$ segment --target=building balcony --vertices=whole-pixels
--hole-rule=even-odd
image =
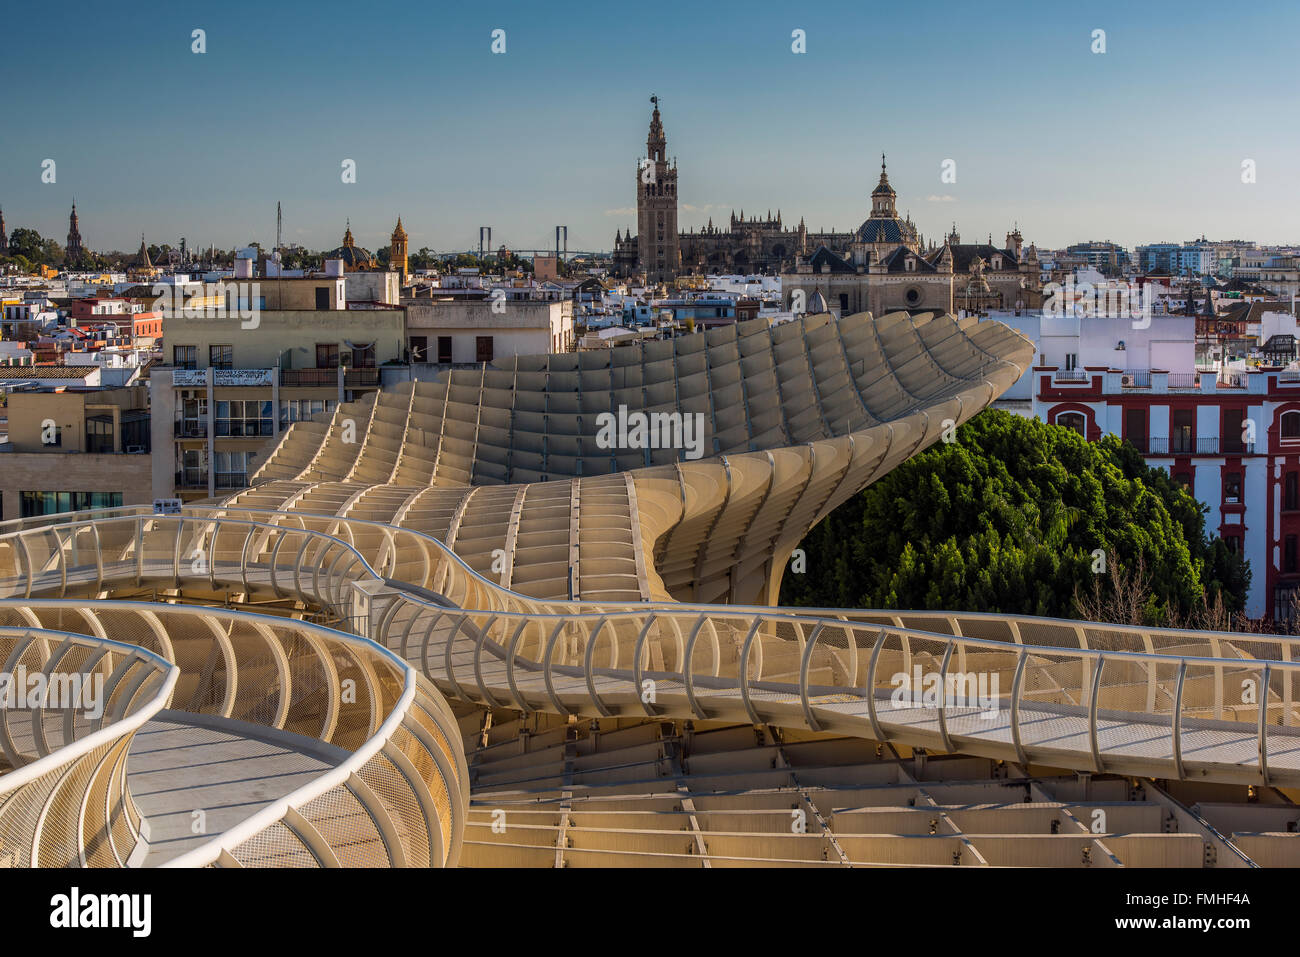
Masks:
[[[282,387],[296,387],[333,388],[337,387],[339,375],[337,368],[311,368],[307,369],[280,369],[280,383]]]
[[[339,373],[337,368],[312,368],[308,369],[280,369],[280,385],[285,387],[336,388],[339,381]],[[343,376],[343,384],[345,388],[355,388],[378,387],[380,383],[380,370],[376,367],[368,368],[345,368]]]
[[[1243,442],[1238,439],[1221,439],[1217,437],[1201,437],[1181,435],[1175,435],[1171,437],[1157,437],[1129,436],[1125,438],[1142,454],[1151,456],[1188,455],[1251,455],[1255,453],[1255,443]]]
[[[346,370],[344,377],[344,388],[355,388],[378,387],[380,383],[380,370],[376,367],[369,368],[350,368]]]
[[[208,486],[208,476],[205,471],[186,469],[175,473],[175,489],[180,490],[206,490]]]
[[[207,434],[207,426],[205,421],[185,420],[174,421],[174,437],[179,438],[206,438]]]

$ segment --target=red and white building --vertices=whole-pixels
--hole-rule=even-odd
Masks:
[[[1213,371],[1173,372],[1158,368],[1132,370],[1106,365],[1086,365],[1069,371],[1053,364],[1033,367],[1033,413],[1044,421],[1076,429],[1091,442],[1111,433],[1132,441],[1151,466],[1164,468],[1188,486],[1196,498],[1209,507],[1205,526],[1250,560],[1253,578],[1245,612],[1252,617],[1285,618],[1291,607],[1291,596],[1300,592],[1300,372],[1272,367],[1221,376]]]

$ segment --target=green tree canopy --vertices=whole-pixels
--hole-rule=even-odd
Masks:
[[[955,442],[937,444],[897,468],[834,511],[805,537],[806,572],[784,575],[781,603],[806,606],[962,610],[1078,618],[1074,595],[1097,582],[1095,549],[1126,568],[1141,565],[1149,576],[1151,594],[1147,614],[1153,623],[1184,620],[1204,601],[1220,597],[1227,612],[1240,611],[1250,582],[1249,565],[1217,538],[1206,538],[1204,516],[1207,510],[1162,470],[1150,468],[1132,446],[1111,435],[1091,444],[1075,431],[997,410],[987,410],[956,431]]]
[[[46,250],[46,242],[36,230],[25,227],[20,227],[12,230],[9,236],[9,242],[8,251],[10,256],[16,257],[20,256],[32,263],[43,263]]]

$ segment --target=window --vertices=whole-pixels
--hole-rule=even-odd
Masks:
[[[374,343],[353,347],[351,351],[351,366],[356,369],[365,368],[375,368],[375,354]]]
[[[1295,471],[1291,471],[1286,474],[1284,488],[1284,510],[1295,510],[1300,507],[1300,474]]]
[[[1276,584],[1273,591],[1274,611],[1274,621],[1279,622],[1293,623],[1297,612],[1297,607],[1300,602],[1300,587],[1293,583]]]
[[[452,340],[452,336],[439,336],[437,339],[437,362],[441,364],[449,364],[453,362]]]
[[[192,345],[186,346],[179,346],[173,346],[173,364],[179,369],[192,370],[197,368],[197,347]]]
[[[322,287],[319,286],[315,288],[315,308],[318,310],[328,310],[330,307],[330,291],[328,286]]]
[[[413,336],[409,338],[410,358],[410,362],[428,362],[428,338],[425,336]]]
[[[1071,353],[1067,353],[1065,356],[1065,367],[1066,371],[1073,371],[1077,365],[1077,354]]]
[[[272,404],[270,400],[249,400],[221,400],[216,402],[215,435],[220,436],[251,437],[272,435]]]
[[[1281,417],[1281,437],[1284,439],[1300,439],[1300,411],[1287,411]]]
[[[1125,411],[1125,438],[1141,452],[1147,452],[1146,419],[1145,409],[1140,408],[1130,408]]]
[[[1243,449],[1243,423],[1244,413],[1243,409],[1224,409],[1222,423],[1222,448],[1224,453],[1241,453]]]
[[[1297,571],[1297,535],[1289,535],[1285,537],[1284,544],[1283,571],[1287,573],[1293,573]]]
[[[107,415],[100,416],[87,417],[85,425],[86,435],[86,449],[87,453],[109,454],[114,452],[114,430],[111,416]]]
[[[336,343],[316,344],[316,368],[337,368],[339,365],[339,349]]]
[[[286,427],[291,423],[309,419],[318,414],[333,411],[336,404],[336,400],[308,399],[293,399],[289,400],[281,400],[279,413],[281,428]]]
[[[1239,504],[1241,493],[1241,474],[1238,472],[1230,472],[1225,475],[1223,493],[1223,500],[1225,504]]]
[[[207,486],[207,454],[205,450],[199,449],[184,449],[182,453],[181,471],[177,475],[177,487],[198,488]]]
[[[1170,443],[1172,453],[1189,453],[1194,451],[1194,436],[1193,413],[1192,409],[1177,409],[1172,412],[1171,438]]]
[[[1086,438],[1086,417],[1082,413],[1074,412],[1065,412],[1057,415],[1056,420],[1057,425],[1074,430]]]
[[[178,404],[177,436],[206,436],[208,411],[206,394],[195,390],[182,390]]]
[[[209,345],[209,365],[215,369],[233,369],[233,350],[231,345]]]
[[[251,453],[244,451],[219,451],[214,453],[215,479],[216,487],[225,489],[247,487],[247,468],[251,458]]]
[[[20,496],[21,518],[91,509],[121,507],[124,493],[116,492],[21,491]]]
[[[476,336],[476,362],[493,362],[493,336]]]

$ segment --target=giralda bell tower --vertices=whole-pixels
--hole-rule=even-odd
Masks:
[[[638,238],[638,272],[644,272],[650,282],[670,281],[678,274],[680,263],[679,240],[677,222],[677,170],[675,164],[669,165],[666,154],[666,140],[658,106],[658,96],[650,96],[654,106],[647,142],[647,156],[638,163],[637,176]]]

